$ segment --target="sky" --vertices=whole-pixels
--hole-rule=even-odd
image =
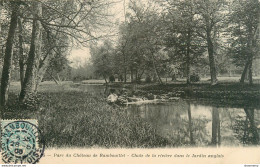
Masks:
[[[80,66],[85,64],[90,61],[90,57],[91,57],[89,50],[89,48],[85,47],[81,47],[83,48],[76,48],[72,49],[71,53],[68,58],[72,62],[71,66],[75,68],[79,67]]]
[[[71,66],[75,68],[80,67],[78,66],[83,65],[90,61],[90,57],[91,57],[89,48],[87,47],[83,47],[79,48],[72,48],[71,53],[68,57],[68,59],[72,62]],[[123,22],[124,20],[124,0],[118,0],[116,4],[113,6],[112,11],[115,15],[113,17],[115,18],[113,19],[114,21],[118,20],[119,22]],[[130,0],[125,0],[126,7],[127,5],[129,1]]]

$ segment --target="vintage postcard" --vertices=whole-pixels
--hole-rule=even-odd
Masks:
[[[1,163],[6,164],[260,164],[260,0],[29,0],[0,0],[0,79]]]

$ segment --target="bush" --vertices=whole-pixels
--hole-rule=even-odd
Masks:
[[[123,82],[124,80],[123,76],[121,75],[119,75],[118,80],[119,82]]]
[[[190,81],[192,82],[196,82],[200,81],[200,78],[198,74],[192,74],[190,77]]]
[[[151,83],[151,81],[152,81],[150,76],[147,76],[145,79],[146,84],[147,83]]]
[[[110,76],[109,77],[109,82],[114,82],[115,81],[115,77],[112,75]]]
[[[137,78],[136,83],[139,84],[141,83],[141,78]]]

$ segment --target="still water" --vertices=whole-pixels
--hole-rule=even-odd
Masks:
[[[151,124],[156,129],[156,133],[169,141],[176,146],[208,146],[212,145],[223,146],[236,146],[257,145],[259,144],[260,126],[260,111],[258,107],[246,106],[247,107],[223,106],[219,107],[213,103],[204,104],[203,100],[189,100],[181,99],[176,101],[160,103],[138,104],[140,105],[133,104],[126,106],[125,109],[126,114],[130,117],[140,117],[145,121]],[[88,92],[106,96],[108,92],[108,89],[100,85],[81,85],[80,88]]]

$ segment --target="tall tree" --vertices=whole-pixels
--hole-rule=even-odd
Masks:
[[[23,35],[23,27],[21,18],[19,17],[18,21],[19,37],[19,59],[20,75],[20,79],[21,87],[22,87],[24,79],[24,75],[25,63],[24,59],[25,59],[23,43],[24,42]]]
[[[37,72],[39,64],[39,58],[42,54],[41,49],[42,43],[41,45],[42,39],[42,27],[41,23],[38,18],[42,17],[42,5],[40,2],[34,1],[36,2],[32,2],[33,6],[33,12],[34,10],[33,17],[33,24],[32,31],[31,44],[27,62],[27,66],[25,76],[21,90],[20,96],[19,98],[22,103],[27,97],[28,96],[30,96],[30,93],[34,93],[35,88],[36,86],[36,82]]]
[[[95,73],[99,76],[102,76],[104,79],[106,83],[108,83],[107,78],[112,75],[114,74],[112,62],[113,62],[114,48],[113,50],[112,44],[110,41],[106,40],[104,43],[99,46],[94,46],[92,45],[90,49],[91,55],[91,57]]]
[[[20,1],[10,1],[11,9],[12,12],[11,17],[10,23],[6,45],[4,60],[3,70],[2,72],[1,85],[0,104],[0,106],[4,106],[8,98],[8,93],[11,77],[12,66],[13,50],[13,42],[15,34],[15,31],[17,27],[18,15],[19,15]]]
[[[229,30],[231,34],[230,42],[231,44],[230,52],[233,58],[234,63],[238,66],[244,66],[240,81],[243,84],[247,75],[248,75],[250,85],[253,83],[252,72],[252,68],[253,60],[257,57],[259,50],[259,44],[257,41],[257,28],[259,24],[260,12],[260,2],[257,0],[245,1],[247,0],[234,0],[231,6],[232,6],[229,21],[230,19],[230,28]]]
[[[200,22],[198,22],[197,27],[201,30],[196,32],[207,41],[207,45],[208,53],[210,69],[211,81],[211,85],[213,85],[217,84],[217,70],[215,61],[215,57],[214,55],[216,51],[216,39],[221,30],[222,24],[221,24],[224,19],[225,14],[224,13],[225,7],[224,9],[225,1],[226,0],[202,0],[204,1],[198,0],[194,0],[195,3],[197,8],[198,14],[197,16]]]
[[[163,29],[161,16],[157,13],[154,9],[153,3],[149,2],[146,6],[140,1],[131,1],[130,6],[129,4],[130,11],[129,16],[130,14],[130,19],[129,23],[131,27],[132,33],[132,38],[134,49],[140,53],[134,53],[134,55],[139,55],[139,57],[140,58],[136,57],[138,59],[144,57],[149,61],[146,62],[151,62],[152,67],[154,72],[153,73],[162,85],[162,81],[160,75],[160,70],[158,66],[160,60],[160,56],[159,52],[162,48],[163,50],[161,34]]]
[[[190,82],[190,72],[191,66],[195,64],[198,57],[202,55],[205,49],[204,39],[197,35],[196,30],[197,32],[196,25],[199,23],[196,17],[197,11],[193,0],[176,0],[178,1],[172,0],[173,1],[168,0],[167,3],[163,3],[166,7],[165,25],[166,29],[166,38],[165,43],[168,49],[169,54],[172,60],[178,60],[181,65],[184,66],[187,79],[187,84],[191,83]]]
[[[100,27],[103,27],[107,25],[107,10],[103,10],[113,3],[110,1],[94,1],[90,0],[86,1],[82,0],[78,1],[69,1],[45,1],[28,3],[27,8],[33,16],[32,37],[30,50],[27,61],[27,66],[24,80],[20,95],[20,101],[24,101],[29,95],[37,92],[37,88],[49,66],[49,62],[51,61],[55,54],[59,50],[63,48],[67,48],[70,46],[84,46],[91,40],[98,38],[99,37],[93,34],[94,30],[99,31],[101,35],[105,35],[100,31]],[[69,38],[69,42],[60,42],[64,39],[63,37]],[[44,15],[41,14],[43,9]],[[43,44],[40,43],[44,40]]]

